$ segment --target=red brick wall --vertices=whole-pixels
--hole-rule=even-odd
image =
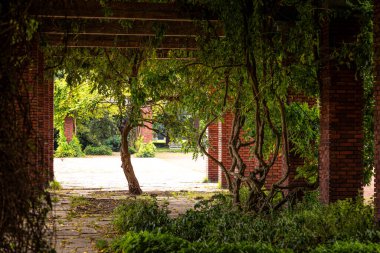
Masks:
[[[218,122],[215,122],[208,127],[208,140],[209,142],[208,153],[217,159],[218,159],[218,136],[219,138],[218,131],[219,131],[218,126]],[[207,163],[206,176],[210,182],[217,182],[218,180],[218,165],[213,160],[208,158]]]
[[[224,116],[223,120],[219,125],[220,130],[219,153],[219,161],[221,161],[224,165],[227,170],[229,169],[232,163],[228,148],[230,136],[232,128],[233,118],[233,114],[231,113],[226,113]],[[227,185],[226,177],[225,176],[221,169],[219,171],[219,177],[218,182],[222,184],[220,185],[225,188]]]
[[[144,125],[148,127],[140,127],[139,130],[139,136],[143,137],[143,141],[144,143],[148,143],[153,141],[153,132],[151,129],[153,125],[149,122],[144,122]],[[147,107],[141,109],[141,112],[144,118],[149,119],[153,118],[152,117],[152,112],[151,108]]]
[[[374,128],[375,134],[375,214],[377,221],[380,221],[380,160],[380,26],[379,28],[380,20],[380,1],[374,1],[374,31],[375,53],[375,86],[374,90],[375,104],[375,121],[374,119],[375,124]]]
[[[321,130],[321,136],[319,152],[319,169],[321,201],[327,203],[341,199],[357,197],[359,191],[362,187],[363,169],[362,155],[363,145],[363,138],[362,127],[363,89],[362,82],[356,79],[355,70],[353,66],[350,70],[345,66],[340,66],[337,69],[336,63],[327,60],[328,54],[332,51],[331,47],[339,47],[343,41],[348,42],[353,40],[358,31],[357,22],[353,21],[343,20],[339,21],[333,20],[331,24],[324,26],[322,37],[322,55],[325,64],[322,69],[321,76],[322,85],[321,90],[321,118],[320,122]]]
[[[30,105],[29,113],[32,124],[33,132],[34,152],[28,155],[31,167],[30,170],[34,177],[36,177],[36,182],[40,182],[44,184],[53,179],[53,85],[52,76],[50,76],[44,80],[44,61],[42,52],[40,51],[38,43],[36,41],[30,54],[32,61],[28,68],[25,72],[23,77],[28,89],[28,94]]]
[[[72,117],[65,117],[64,122],[64,134],[68,143],[71,142],[74,136],[75,132],[75,119]]]
[[[232,163],[231,155],[230,157],[228,146],[232,129],[233,119],[234,115],[231,113],[226,113],[224,116],[223,121],[219,123],[218,127],[219,129],[219,139],[218,137],[219,152],[218,159],[224,164],[227,169],[229,169]],[[268,175],[266,186],[268,189],[274,183],[280,179],[282,175],[282,163],[280,155],[271,169]],[[247,175],[258,165],[258,161],[251,155],[250,151],[250,147],[242,147],[239,152],[241,157],[247,166],[245,175]],[[226,179],[224,175],[220,169],[219,171],[218,182],[221,182],[222,187],[226,187]],[[210,133],[209,137],[211,138],[215,138]],[[212,129],[211,133],[215,133]],[[243,135],[243,133],[240,134]]]

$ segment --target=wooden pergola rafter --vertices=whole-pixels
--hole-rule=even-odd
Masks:
[[[136,48],[153,47],[159,50],[197,50],[197,44],[196,37],[204,32],[203,26],[212,27],[213,36],[223,36],[223,31],[221,25],[207,10],[200,8],[195,9],[173,3],[133,3],[109,2],[105,7],[96,0],[67,2],[69,1],[57,1],[41,0],[31,7],[31,13],[39,19],[41,24],[40,29],[41,38],[52,46],[66,46],[70,48]]]

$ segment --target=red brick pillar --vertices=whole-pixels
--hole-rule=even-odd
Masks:
[[[380,20],[380,1],[374,1],[374,33],[375,55],[375,84],[374,88],[375,106],[374,114],[375,120],[374,119],[375,150],[375,214],[377,221],[380,221],[380,26],[379,28]]]
[[[32,133],[33,151],[29,154],[27,159],[30,161],[30,171],[36,183],[41,183],[41,185],[47,185],[48,181],[53,179],[53,80],[51,75],[49,79],[44,79],[44,60],[42,51],[40,50],[38,40],[36,40],[30,54],[32,60],[25,73],[24,74],[24,79],[27,86],[29,102],[30,103],[29,112],[33,130]]]
[[[46,151],[45,155],[46,165],[49,172],[49,179],[51,182],[54,178],[54,170],[53,166],[54,152],[54,127],[53,123],[54,119],[54,77],[53,73],[45,73],[45,88],[46,86],[44,114],[45,116],[44,120],[45,124],[44,128],[46,136],[44,140],[45,149]]]
[[[74,136],[75,132],[75,119],[73,117],[67,116],[69,117],[65,117],[64,122],[64,134],[68,143],[71,142]]]
[[[144,122],[144,125],[147,127],[141,127],[140,130],[140,136],[144,137],[143,138],[143,142],[145,143],[149,143],[153,141],[153,134],[152,127],[153,127],[152,123],[148,122]],[[152,111],[150,107],[145,107],[141,109],[143,117],[143,118],[150,119],[152,118]]]
[[[219,122],[219,161],[221,161],[224,165],[226,169],[229,169],[232,163],[232,161],[231,156],[230,156],[228,147],[232,128],[233,118],[234,117],[233,113],[229,112],[225,113],[223,122]],[[227,187],[227,181],[225,176],[221,169],[219,167],[219,172],[218,181],[221,185],[223,188]]]
[[[208,152],[209,154],[217,159],[218,159],[219,143],[219,133],[218,122],[211,124],[208,128],[208,139],[209,143]],[[213,160],[209,158],[208,157],[207,162],[206,176],[210,182],[218,182],[218,164],[213,161]]]
[[[355,36],[359,30],[357,21],[345,19],[346,20],[332,20],[331,23],[325,26],[322,32],[322,58],[325,62],[321,72],[321,118],[320,122],[321,130],[321,136],[319,152],[319,180],[321,199],[322,203],[329,203],[341,199],[358,197],[359,192],[362,188],[363,170],[362,154],[363,146],[363,133],[362,129],[363,119],[362,111],[363,105],[363,85],[361,80],[357,80],[358,76],[355,75],[356,70],[352,62],[351,69],[344,65],[337,66],[337,63],[329,60],[329,55],[335,48],[339,48],[343,42],[350,42],[355,41]]]

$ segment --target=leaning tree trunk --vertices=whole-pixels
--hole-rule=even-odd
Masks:
[[[123,128],[121,132],[121,154],[122,168],[128,182],[129,192],[132,194],[138,195],[142,194],[142,190],[141,189],[138,181],[135,175],[131,161],[131,156],[128,149],[128,136],[132,129],[131,125],[126,124]]]

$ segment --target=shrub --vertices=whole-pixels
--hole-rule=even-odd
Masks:
[[[201,242],[190,243],[190,242],[178,237],[169,234],[153,233],[145,231],[139,233],[129,232],[119,239],[115,240],[112,244],[110,252],[121,253],[152,253],[156,252],[159,253],[163,252],[172,253],[176,252],[187,253],[232,253],[239,252],[262,253],[290,253],[293,251],[286,249],[277,249],[268,244],[247,242],[228,244],[224,244]]]
[[[136,157],[147,158],[151,157],[155,157],[156,148],[154,144],[151,142],[147,144],[145,143],[141,143],[139,146],[138,152],[136,153]]]
[[[327,245],[321,245],[319,246],[315,249],[310,252],[315,253],[379,253],[380,251],[380,244],[367,243],[353,242],[338,242],[340,241],[336,242],[332,245],[331,246]]]
[[[135,154],[136,153],[136,149],[132,146],[128,147],[128,149],[130,154]]]
[[[323,205],[318,202],[316,194],[306,195],[304,201],[289,208],[265,214],[258,215],[242,211],[232,205],[230,196],[218,194],[207,200],[202,200],[192,209],[172,220],[167,217],[167,210],[160,216],[159,208],[155,202],[143,202],[147,200],[136,200],[136,203],[128,203],[128,208],[124,207],[123,211],[118,213],[117,221],[120,232],[135,231],[148,231],[166,233],[185,240],[191,243],[191,247],[198,247],[199,252],[232,252],[238,241],[240,246],[248,250],[239,252],[257,252],[248,247],[259,247],[253,242],[262,242],[267,245],[272,245],[276,252],[280,249],[289,249],[295,252],[342,252],[375,252],[380,247],[376,244],[372,245],[364,243],[380,241],[380,232],[376,227],[374,220],[374,213],[372,207],[364,204],[360,199],[356,201],[349,200],[341,201],[328,205]],[[218,251],[217,247],[212,251],[207,251],[196,243],[204,245],[217,245],[225,251]],[[357,242],[356,245],[346,246],[348,241]],[[345,251],[351,248],[357,251]],[[338,241],[341,243],[331,244]]]
[[[151,199],[138,199],[134,200],[130,199],[125,201],[115,209],[114,214],[114,218],[113,223],[116,229],[120,233],[124,233],[130,231],[136,232],[146,230],[150,231],[156,229],[167,226],[170,221],[169,212],[166,205],[159,207],[155,198]]]
[[[114,135],[110,137],[103,143],[106,145],[111,148],[113,152],[116,152],[120,151],[121,141],[121,136],[119,135]]]
[[[62,190],[62,186],[61,185],[58,181],[54,180],[53,180],[49,182],[49,190],[54,191],[58,191]]]
[[[84,151],[86,155],[112,155],[112,151],[110,147],[106,146],[87,146]]]
[[[80,157],[84,156],[83,152],[82,151],[81,145],[79,142],[79,141],[75,135],[72,140],[68,144],[66,137],[62,134],[60,134],[60,136],[58,140],[58,147],[55,153],[55,157]]]
[[[380,233],[375,226],[373,210],[370,206],[365,205],[360,201],[341,201],[327,206],[320,204],[314,200],[306,200],[290,209],[275,212],[263,215],[256,215],[240,211],[232,207],[228,198],[220,198],[201,202],[195,210],[188,210],[185,214],[181,215],[172,222],[170,232],[189,241],[212,241],[222,243],[229,243],[247,241],[260,241],[269,243],[280,248],[290,248],[297,252],[303,252],[314,248],[318,245],[340,240],[345,241],[368,241],[379,242]]]

